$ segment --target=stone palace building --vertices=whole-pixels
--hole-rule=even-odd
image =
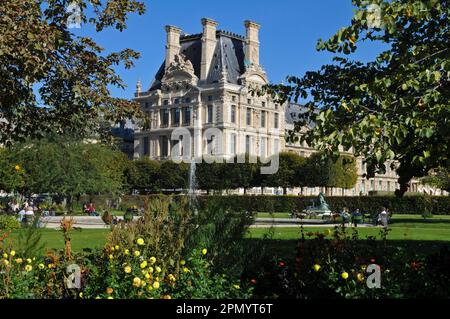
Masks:
[[[136,87],[135,100],[139,102],[149,119],[149,128],[145,130],[137,128],[134,133],[134,158],[145,157],[158,160],[178,158],[198,158],[205,154],[230,158],[238,154],[249,154],[266,157],[281,151],[292,151],[307,157],[315,150],[304,144],[287,144],[284,137],[286,130],[293,128],[295,118],[301,110],[301,106],[294,104],[281,105],[274,102],[270,96],[258,96],[252,93],[253,89],[269,83],[267,75],[260,63],[260,46],[259,37],[260,25],[251,21],[245,21],[246,36],[217,29],[218,23],[205,17],[201,21],[203,28],[202,34],[185,34],[176,26],[166,26],[167,37],[165,58],[149,88],[143,91],[140,80]],[[363,177],[365,170],[362,159],[358,159],[359,178],[356,186],[349,190],[335,189],[329,190],[328,195],[364,195],[371,191],[394,191],[398,184],[395,171],[389,171],[384,175],[378,175],[369,180]],[[440,191],[413,180],[410,191],[441,195]],[[317,195],[322,189],[305,187],[301,189],[288,190],[292,194]],[[279,191],[268,187],[265,192],[275,194]]]

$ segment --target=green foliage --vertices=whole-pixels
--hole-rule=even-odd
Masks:
[[[320,187],[335,187],[349,189],[354,187],[357,181],[358,176],[356,166],[356,161],[353,156],[344,155],[340,155],[334,160],[323,153],[315,153],[308,157],[305,171],[307,175],[306,180],[306,185],[313,187],[319,186]]]
[[[130,189],[134,189],[138,191],[142,194],[158,192],[159,188],[160,174],[160,170],[161,166],[159,162],[151,160],[147,158],[143,158],[131,162],[125,171],[125,177]]]
[[[262,283],[254,289],[255,296],[309,299],[353,299],[420,298],[449,298],[450,273],[446,267],[450,262],[450,252],[447,247],[443,247],[439,252],[423,256],[403,248],[391,246],[386,240],[389,230],[385,229],[380,230],[380,241],[373,238],[361,239],[356,229],[352,231],[348,230],[343,227],[335,227],[334,231],[304,233],[302,228],[295,263],[278,263],[266,266],[265,275],[257,276],[257,282]],[[367,267],[372,264],[378,265],[380,270],[381,284],[379,288],[368,288],[366,281],[373,282],[367,277],[374,272]],[[265,285],[268,281],[270,286]]]
[[[0,230],[5,231],[13,230],[15,229],[19,229],[20,227],[20,223],[15,216],[4,215],[0,215]]]
[[[45,244],[41,240],[41,234],[39,228],[39,215],[36,215],[29,225],[25,225],[19,233],[17,244],[17,250],[22,256],[33,257],[37,256],[42,253]]]
[[[407,191],[410,178],[426,176],[431,169],[450,166],[448,157],[450,141],[449,122],[450,115],[449,100],[450,59],[448,43],[450,36],[450,3],[446,0],[419,1],[415,0],[354,0],[355,12],[350,25],[341,29],[327,41],[320,40],[316,49],[343,54],[349,54],[356,51],[358,44],[369,41],[380,43],[386,48],[374,61],[363,63],[339,55],[334,58],[333,64],[325,65],[318,71],[308,72],[301,78],[288,77],[289,85],[270,86],[269,91],[284,99],[305,99],[308,111],[301,115],[297,128],[313,120],[316,125],[299,138],[312,146],[337,155],[340,147],[346,151],[353,149],[355,156],[365,157],[368,176],[373,177],[375,173],[384,173],[387,165],[392,165],[399,176],[400,189],[395,192],[400,197]],[[298,138],[293,130],[289,138]]]
[[[207,248],[210,252],[208,257],[217,272],[225,272],[237,274],[241,274],[251,266],[255,265],[264,255],[265,251],[262,244],[257,248],[244,239],[249,227],[254,221],[254,214],[247,212],[242,208],[234,210],[225,209],[220,205],[222,202],[219,196],[212,196],[206,205],[201,208],[194,220],[194,224],[199,225],[191,233],[187,240],[186,246],[187,252],[199,246]]]
[[[429,173],[430,174],[422,179],[422,182],[425,184],[431,185],[431,186],[445,190],[448,192],[450,191],[450,172],[449,168],[439,168]]]
[[[66,11],[70,1],[58,1],[11,0],[3,1],[0,10],[0,65],[2,65],[0,85],[0,106],[3,120],[0,124],[0,143],[6,146],[29,137],[41,137],[52,131],[63,133],[75,133],[80,136],[90,136],[94,132],[101,133],[105,138],[110,135],[109,128],[101,122],[106,121],[120,122],[124,119],[142,115],[138,103],[111,97],[110,92],[111,87],[125,88],[125,84],[115,71],[116,65],[123,64],[126,69],[132,68],[134,59],[139,57],[138,53],[130,49],[125,49],[119,52],[107,53],[91,38],[76,36],[67,23],[70,13]],[[85,27],[90,24],[95,26],[98,32],[111,27],[121,31],[126,27],[126,21],[131,13],[143,14],[145,10],[144,2],[132,0],[119,0],[93,1],[81,0],[76,2],[80,9],[81,17],[81,24]]]
[[[279,154],[279,168],[276,174],[268,175],[261,175],[261,178],[266,178],[265,186],[274,187],[282,187],[285,195],[286,193],[286,188],[302,187],[306,185],[306,174],[308,174],[306,168],[307,159],[302,157],[296,153],[290,152],[283,152]]]
[[[22,188],[23,193],[50,193],[66,197],[70,200],[80,194],[110,193],[115,194],[121,189],[123,182],[123,171],[128,160],[124,154],[100,144],[95,144],[54,136],[36,140],[31,140],[17,144],[10,150],[12,156],[20,162],[25,172],[26,182]]]
[[[25,184],[24,177],[24,171],[22,167],[18,161],[4,148],[0,148],[0,189],[8,192],[20,190]]]
[[[188,181],[188,165],[184,163],[177,164],[171,161],[165,161],[161,163],[160,172],[159,188],[163,189],[173,190],[180,189],[186,189]]]

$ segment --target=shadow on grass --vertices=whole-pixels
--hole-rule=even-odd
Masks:
[[[295,262],[296,249],[299,240],[266,239],[249,238],[245,240],[249,242],[249,246],[261,247],[261,244],[265,245],[267,253],[272,257],[283,259],[287,261]],[[386,249],[402,248],[411,254],[428,255],[438,251],[442,248],[446,246],[450,248],[450,243],[447,241],[431,241],[409,240],[387,240]],[[363,242],[366,240],[359,240],[354,243]],[[380,245],[384,244],[379,240]]]
[[[432,224],[445,223],[450,224],[450,219],[434,218],[429,218],[423,219],[425,218],[417,219],[411,218],[400,219],[396,219],[395,217],[391,219],[390,224],[410,223],[415,224]]]

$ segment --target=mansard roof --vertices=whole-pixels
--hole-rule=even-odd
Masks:
[[[219,82],[225,73],[227,82],[239,85],[238,78],[245,73],[245,55],[244,50],[245,38],[237,34],[221,30],[217,30],[216,35],[217,41],[208,75],[205,84],[210,84]],[[180,39],[181,48],[180,52],[193,64],[195,75],[200,79],[201,66],[202,44],[202,34],[194,34],[192,35],[182,35]],[[157,73],[149,91],[161,88],[161,81],[164,76],[165,70],[165,62],[163,62]]]

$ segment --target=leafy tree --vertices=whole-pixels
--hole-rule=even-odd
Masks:
[[[160,171],[161,165],[159,162],[146,158],[130,161],[129,166],[125,170],[125,177],[128,187],[133,190],[138,190],[142,194],[154,193],[158,191],[160,186]]]
[[[188,174],[189,168],[187,164],[183,163],[178,164],[171,161],[165,161],[161,163],[160,172],[160,189],[172,190],[181,189],[186,189],[188,185]]]
[[[286,193],[287,188],[289,188],[305,186],[304,169],[307,160],[296,153],[292,152],[280,152],[279,155],[279,168],[276,174],[271,175],[267,175],[266,182],[266,186],[279,187],[283,187],[283,194],[287,194]]]
[[[110,97],[110,87],[126,87],[113,68],[122,62],[127,69],[133,66],[133,60],[139,57],[138,53],[130,49],[108,54],[91,38],[77,36],[72,32],[68,23],[72,13],[67,10],[69,4],[74,3],[79,7],[81,25],[93,24],[98,32],[111,27],[121,31],[126,27],[126,21],[130,13],[144,14],[145,8],[143,2],[132,0],[9,0],[1,2],[0,11],[0,110],[0,143],[8,145],[28,137],[41,137],[50,131],[57,131],[61,133],[75,132],[81,136],[90,136],[93,132],[108,133],[102,130],[102,121],[118,122],[124,119],[142,115],[136,102]]]
[[[448,168],[439,168],[429,173],[429,175],[423,178],[422,182],[426,184],[430,185],[434,187],[439,188],[448,192],[450,192],[450,172]]]
[[[230,187],[233,189],[239,188],[243,188],[246,194],[247,189],[255,186],[255,176],[260,173],[258,169],[259,165],[258,163],[250,163],[250,157],[246,154],[244,163],[239,163],[238,160],[239,156],[235,156],[233,163],[228,166],[230,168],[229,172],[229,176],[231,176]]]
[[[203,161],[197,165],[196,170],[196,176],[198,184],[197,187],[200,189],[206,190],[209,195],[210,190],[222,190],[226,189],[230,186],[232,177],[227,171],[227,167],[231,164],[212,162],[214,163],[208,163]]]
[[[353,157],[346,155],[341,155],[336,159],[328,157],[323,153],[318,152],[312,154],[307,160],[304,171],[308,173],[305,177],[305,185],[312,187],[324,187],[327,189],[331,187],[335,187],[348,189],[355,186],[357,178],[356,162]]]
[[[0,148],[0,189],[7,192],[16,191],[20,190],[24,185],[24,171],[21,165],[6,149]]]
[[[424,176],[432,169],[449,166],[450,124],[450,109],[448,104],[450,99],[450,49],[448,42],[450,35],[450,3],[446,0],[352,0],[356,9],[350,25],[341,29],[327,41],[319,40],[317,49],[342,54],[335,57],[333,64],[323,66],[319,71],[308,72],[302,77],[288,77],[289,85],[276,85],[267,89],[281,99],[305,99],[309,111],[300,116],[296,127],[300,127],[312,120],[316,125],[300,138],[297,134],[297,129],[290,133],[290,140],[296,141],[300,139],[321,150],[338,155],[340,146],[347,150],[353,149],[355,155],[364,157],[367,164],[367,177],[373,177],[375,173],[385,173],[385,163],[390,162],[399,176],[400,187],[395,193],[400,197],[407,191],[410,178]],[[385,49],[374,61],[363,63],[344,56],[355,52],[359,44],[368,41],[381,43]]]
[[[123,171],[128,160],[124,154],[100,144],[95,144],[53,136],[37,140],[31,140],[15,145],[10,152],[22,165],[25,172],[25,184],[22,189],[25,194],[38,193],[47,193],[56,194],[66,197],[70,205],[74,197],[82,194],[111,193],[118,193],[121,189],[123,181]]]

